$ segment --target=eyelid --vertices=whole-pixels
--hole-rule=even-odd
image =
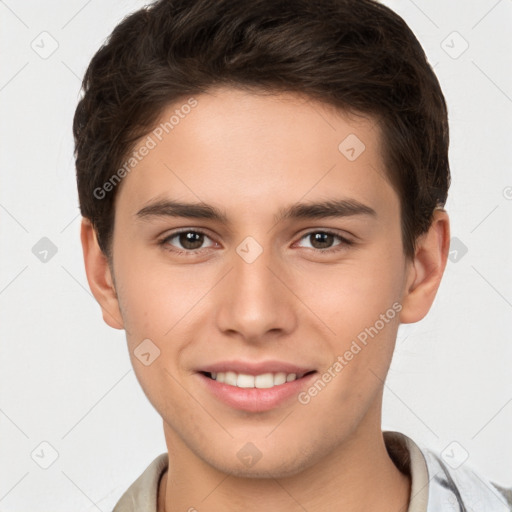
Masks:
[[[308,230],[303,232],[295,243],[299,242],[315,233],[322,233],[331,235],[337,238],[341,242],[333,247],[323,249],[307,248],[318,254],[327,254],[340,251],[347,247],[355,244],[355,242],[349,238],[331,229],[325,228],[311,228]],[[207,231],[201,228],[194,228],[186,227],[184,228],[180,228],[164,236],[158,243],[166,249],[177,254],[195,255],[212,247],[203,247],[198,249],[190,250],[173,247],[172,249],[167,248],[169,240],[174,238],[183,233],[191,232],[201,234],[210,239],[215,244],[219,244],[214,238],[209,235]]]
[[[315,252],[320,254],[333,252],[340,251],[345,247],[350,246],[355,244],[355,242],[346,236],[339,233],[334,230],[328,229],[317,228],[315,229],[310,229],[300,236],[298,242],[299,242],[315,233],[321,233],[331,235],[340,240],[340,243],[334,246],[324,249],[306,248],[312,250]]]
[[[168,245],[168,241],[178,236],[183,233],[191,232],[201,234],[210,239],[214,244],[218,244],[214,238],[205,230],[201,228],[180,228],[167,234],[162,238],[160,239],[158,243],[163,246]],[[173,247],[172,252],[192,254],[195,254],[205,249],[209,249],[211,247],[205,247],[198,249],[192,250],[180,249],[176,247],[172,246]]]
[[[335,236],[339,237],[348,241],[352,238],[356,238],[352,234],[346,231],[341,231],[337,229],[333,228],[314,227],[312,228],[307,228],[301,231],[297,236],[301,239],[308,235],[315,233],[326,233]]]

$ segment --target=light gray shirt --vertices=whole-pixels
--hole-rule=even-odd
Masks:
[[[418,445],[408,437],[398,432],[384,431],[383,435],[388,453],[399,470],[411,477],[411,498],[407,512],[512,512],[512,488],[507,489],[491,483],[465,464],[458,467],[453,463],[452,466],[436,453]],[[157,499],[159,483],[168,466],[168,454],[164,453],[156,458],[122,496],[112,512],[157,512]]]

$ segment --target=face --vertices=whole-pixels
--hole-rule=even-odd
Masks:
[[[162,138],[160,131],[149,133],[155,144],[123,180],[116,199],[112,268],[120,314],[136,375],[149,400],[163,418],[167,443],[174,450],[231,475],[292,475],[337,452],[350,439],[369,431],[379,432],[382,384],[389,366],[412,267],[405,259],[401,235],[399,198],[386,177],[378,125],[370,118],[344,115],[330,107],[293,94],[263,95],[222,88],[194,97],[197,102]],[[182,105],[172,105],[162,116],[163,123]],[[152,145],[145,136],[136,149]]]

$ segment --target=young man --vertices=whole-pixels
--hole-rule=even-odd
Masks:
[[[511,492],[497,487],[465,466],[451,470],[440,457],[399,433],[381,431],[382,394],[399,324],[421,321],[432,305],[446,265],[450,235],[445,204],[449,182],[447,112],[442,92],[419,44],[403,20],[387,8],[369,0],[162,0],[127,17],[93,58],[84,80],[84,96],[77,108],[74,125],[78,187],[82,214],[82,241],[88,281],[109,326],[125,330],[133,366],[145,394],[162,417],[167,448],[120,499],[114,511],[344,511],[415,512],[511,510]]]

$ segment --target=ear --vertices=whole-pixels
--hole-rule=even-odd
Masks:
[[[104,321],[110,326],[117,329],[122,329],[124,328],[116,291],[107,258],[100,248],[97,239],[95,230],[91,223],[88,219],[82,218],[81,229],[81,238],[86,274],[90,288],[94,296],[101,307]]]
[[[400,323],[414,323],[425,317],[432,305],[441,281],[446,265],[449,252],[450,236],[450,230],[448,214],[443,208],[435,209],[432,223],[428,231],[418,238],[416,247],[414,260],[409,265],[409,271],[402,301],[402,309],[400,313]]]

